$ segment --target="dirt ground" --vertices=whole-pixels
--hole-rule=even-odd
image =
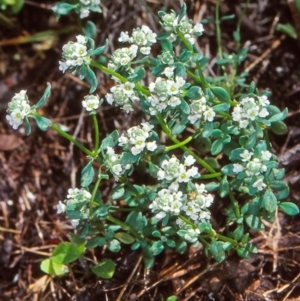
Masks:
[[[258,248],[258,253],[250,259],[241,259],[233,254],[220,264],[208,260],[202,253],[201,249],[190,248],[188,253],[180,256],[168,251],[158,256],[154,268],[149,271],[144,269],[141,255],[126,248],[114,255],[101,249],[86,253],[87,262],[94,262],[105,256],[114,259],[117,267],[115,276],[110,280],[97,279],[78,262],[72,265],[71,274],[61,278],[50,278],[39,269],[40,262],[51,254],[54,246],[67,239],[72,227],[63,215],[56,215],[56,204],[65,198],[67,189],[78,184],[78,175],[87,158],[52,131],[42,132],[34,127],[31,135],[27,137],[23,130],[13,131],[5,120],[7,104],[15,93],[25,88],[32,102],[38,100],[49,81],[53,88],[51,98],[41,113],[55,121],[66,126],[83,144],[90,145],[92,124],[81,107],[81,100],[88,90],[87,84],[69,74],[62,74],[58,69],[62,46],[80,33],[74,15],[55,20],[51,8],[55,1],[26,0],[24,7],[18,15],[8,17],[15,25],[10,28],[0,23],[0,265],[0,301],[43,300],[71,300],[82,301],[105,300],[165,300],[172,295],[177,295],[179,300],[227,301],[232,300],[258,301],[269,300],[300,300],[300,216],[289,217],[278,211],[274,225],[266,224],[266,231],[251,233],[252,241]],[[242,22],[242,44],[249,46],[249,54],[241,69],[249,72],[247,80],[256,82],[259,89],[271,90],[271,102],[281,109],[286,107],[290,110],[286,122],[290,131],[285,136],[272,136],[273,151],[278,155],[280,164],[287,169],[286,180],[291,188],[290,200],[300,206],[300,33],[298,32],[299,39],[293,39],[276,30],[277,23],[292,23],[300,30],[300,18],[288,0],[252,0]],[[159,27],[155,14],[162,9],[179,11],[181,1],[151,0],[103,0],[103,14],[93,14],[92,19],[96,23],[98,32],[96,44],[103,45],[106,38],[110,39],[109,48],[110,53],[118,47],[117,38],[122,31],[146,24],[158,33]],[[120,130],[128,128],[142,118],[138,111],[125,115],[116,108],[104,105],[98,116],[103,135],[107,135],[117,126]],[[214,17],[215,0],[191,1],[187,2],[189,17],[196,21]],[[214,24],[205,25],[205,33],[198,43],[203,52],[212,57],[211,72],[218,75],[218,68],[212,63],[217,54]],[[234,50],[233,34],[237,18],[222,22],[222,44],[225,51],[230,52]],[[222,0],[221,5],[221,15],[241,14],[246,1],[238,0]],[[98,93],[104,97],[112,84],[108,77],[99,74],[100,82]],[[213,218],[219,218],[220,211],[214,213]]]

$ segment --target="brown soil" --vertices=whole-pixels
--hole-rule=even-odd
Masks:
[[[37,101],[44,90],[47,82],[51,82],[53,88],[51,98],[41,113],[69,128],[70,133],[78,132],[77,139],[87,145],[91,144],[91,123],[81,108],[82,97],[88,93],[87,84],[68,74],[62,75],[58,69],[62,46],[79,32],[74,16],[64,17],[57,23],[50,9],[54,1],[25,0],[25,6],[18,15],[9,17],[16,26],[8,28],[0,24],[0,230],[0,300],[18,301],[23,300],[73,300],[82,301],[105,300],[166,300],[168,296],[177,295],[179,300],[243,300],[247,301],[280,300],[300,300],[300,216],[290,217],[278,212],[274,225],[266,224],[266,230],[258,233],[251,233],[252,241],[258,248],[258,254],[249,259],[241,259],[233,255],[220,264],[206,258],[200,249],[190,248],[188,254],[178,256],[170,251],[159,255],[153,270],[144,270],[141,255],[126,248],[114,255],[103,250],[85,253],[89,263],[98,261],[103,257],[110,257],[117,263],[116,275],[110,280],[101,280],[86,271],[80,263],[73,264],[69,275],[61,278],[52,278],[40,272],[40,262],[51,254],[53,247],[63,240],[68,240],[68,233],[73,230],[68,221],[61,215],[56,215],[56,204],[65,198],[67,189],[78,184],[78,175],[87,158],[51,131],[42,132],[33,126],[33,133],[28,137],[21,131],[12,131],[5,119],[5,110],[12,96],[21,89],[26,89],[32,102]],[[293,14],[287,0],[274,1],[252,0],[242,23],[242,44],[249,46],[249,53],[246,61],[242,67],[249,72],[248,80],[255,80],[259,89],[269,89],[272,93],[271,102],[282,109],[288,106],[289,114],[286,121],[290,131],[286,136],[271,137],[274,150],[278,155],[281,163],[287,170],[286,180],[291,188],[290,199],[300,206],[300,81],[299,40],[294,40],[276,31],[276,24],[289,22],[297,25],[300,21],[300,16]],[[180,1],[103,0],[103,14],[92,15],[98,29],[97,44],[102,45],[108,36],[110,40],[110,52],[117,48],[117,36],[122,31],[146,24],[156,31],[159,27],[154,13],[164,8],[179,11]],[[126,116],[120,110],[104,105],[99,117],[103,137],[108,134],[117,126],[121,132],[140,121],[141,117],[139,111]],[[213,17],[215,8],[214,0],[198,1],[187,1],[189,17],[196,21]],[[216,41],[214,25],[208,24],[204,37],[199,40],[200,48],[214,58],[216,54]],[[235,48],[232,35],[238,19],[233,19],[222,23],[222,41],[225,51],[231,52]],[[221,6],[222,15],[241,14],[245,1],[223,0]],[[23,37],[30,37],[39,32],[53,29],[55,33],[45,40],[24,43]],[[106,76],[102,76],[98,92],[103,96],[108,92],[112,83]],[[214,74],[218,74],[218,68],[212,66]]]

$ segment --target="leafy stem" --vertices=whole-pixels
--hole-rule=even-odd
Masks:
[[[99,126],[96,115],[94,114],[92,115],[93,121],[95,134],[95,138],[94,147],[93,157],[97,156],[99,147]]]
[[[93,152],[92,152],[84,146],[78,141],[75,138],[68,134],[64,131],[56,124],[52,124],[51,127],[51,128],[63,137],[74,144],[75,145],[87,155],[93,158],[95,157]]]

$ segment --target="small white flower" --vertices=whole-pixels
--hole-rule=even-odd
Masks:
[[[237,174],[238,173],[242,172],[244,169],[244,168],[241,164],[237,163],[233,164],[233,172]]]
[[[57,214],[64,213],[67,207],[65,204],[60,201],[59,202],[57,205]]]
[[[94,96],[95,95],[87,95],[86,97],[85,95],[83,102],[82,100],[82,105],[86,110],[90,112],[90,111],[97,110],[99,107],[100,103],[100,99],[98,95]]]
[[[169,78],[173,77],[174,73],[174,71],[175,67],[173,66],[168,66],[170,67],[166,67],[162,73],[163,74],[167,77]]]
[[[88,17],[90,13],[89,9],[85,8],[86,7],[81,7],[80,12],[80,18],[82,19]]]
[[[73,219],[71,220],[70,221],[72,226],[75,228],[79,225],[80,221],[79,219]]]
[[[267,150],[265,151],[261,151],[261,159],[264,161],[269,161],[271,159],[272,155],[272,153]]]
[[[149,55],[151,51],[151,48],[149,47],[141,47],[140,50],[141,53],[145,55]]]
[[[196,23],[193,28],[193,33],[196,34],[202,34],[204,32],[204,28],[202,23]]]
[[[180,98],[175,96],[171,96],[169,100],[168,101],[168,105],[172,106],[170,107],[175,107],[181,104],[181,102]]]
[[[120,42],[129,42],[130,38],[127,31],[125,32],[121,32],[121,34],[118,40]]]
[[[249,152],[246,148],[240,155],[240,158],[241,156],[243,162],[246,162],[250,160],[253,154],[253,152]]]
[[[264,180],[260,178],[255,182],[253,183],[253,187],[254,187],[259,191],[261,191],[265,189],[267,185],[262,181]]]
[[[77,37],[76,35],[77,43],[84,45],[86,45],[86,41],[87,43],[86,38],[86,37],[82,35],[78,35]]]
[[[196,161],[193,156],[189,155],[185,158],[184,164],[185,166],[189,166],[193,165]]]
[[[158,148],[157,147],[156,141],[150,141],[152,142],[147,142],[146,145],[147,150],[152,151],[154,151]]]

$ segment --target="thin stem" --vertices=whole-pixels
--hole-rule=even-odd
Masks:
[[[122,82],[124,83],[128,82],[128,79],[120,74],[100,64],[95,62],[96,61],[92,61],[91,60],[90,65],[97,68],[105,73],[117,78]],[[147,96],[149,96],[151,95],[150,91],[141,85],[140,83],[136,83],[135,86],[136,90],[140,91],[142,93]]]
[[[223,54],[221,44],[221,38],[220,21],[219,13],[220,7],[220,0],[217,0],[216,2],[215,19],[216,31],[217,45],[219,58],[221,59],[223,58]]]
[[[140,240],[144,240],[144,237],[137,232],[134,228],[127,224],[122,222],[121,221],[117,219],[112,216],[108,215],[106,219],[111,222],[115,224],[120,226],[123,230],[130,232],[137,238]]]
[[[250,1],[251,0],[247,0],[245,4],[245,6],[238,20],[236,32],[237,32],[239,37],[240,37],[240,33],[241,25],[243,19],[245,15],[246,11],[248,8]],[[240,38],[239,39],[237,42],[237,53],[240,49]]]
[[[94,156],[97,156],[99,147],[99,126],[96,115],[94,114],[92,115],[94,126],[95,136],[94,140],[95,138],[94,147],[94,153],[93,151]]]
[[[183,141],[177,144],[175,144],[171,146],[169,146],[165,148],[165,152],[168,152],[175,149],[179,148],[183,146],[191,141],[192,141],[193,137],[194,136],[191,136],[189,137]]]
[[[200,65],[199,62],[196,63],[198,72],[199,72],[200,78],[199,77],[193,76],[192,76],[195,80],[195,77],[196,77],[196,80],[199,81],[203,89],[207,87],[209,85],[206,82],[204,75],[202,71],[201,65]],[[193,52],[194,54],[194,50],[192,46],[189,42],[180,31],[178,34],[180,38],[188,50]],[[187,74],[191,75],[190,73]]]
[[[218,172],[209,174],[203,175],[201,175],[200,177],[201,181],[203,179],[207,179],[218,178],[222,176],[222,173],[221,172]]]
[[[205,168],[211,173],[216,173],[216,172],[211,166],[198,156],[191,150],[187,147],[185,145],[181,145],[180,148],[186,152],[193,156],[198,163]],[[159,116],[156,116],[158,121],[160,124],[163,130],[167,135],[171,141],[173,141],[176,145],[180,145],[182,143],[174,136],[173,136],[170,130],[163,120],[160,114]],[[220,180],[221,180],[219,177],[217,178]]]
[[[90,150],[83,146],[83,145],[70,135],[63,131],[58,125],[52,123],[51,128],[63,137],[74,144],[75,145],[87,155],[94,158],[94,154]]]
[[[98,174],[98,178],[93,189],[92,194],[91,200],[89,206],[90,211],[89,212],[90,217],[92,213],[92,208],[96,194],[100,184],[101,180],[101,166],[100,166]]]

